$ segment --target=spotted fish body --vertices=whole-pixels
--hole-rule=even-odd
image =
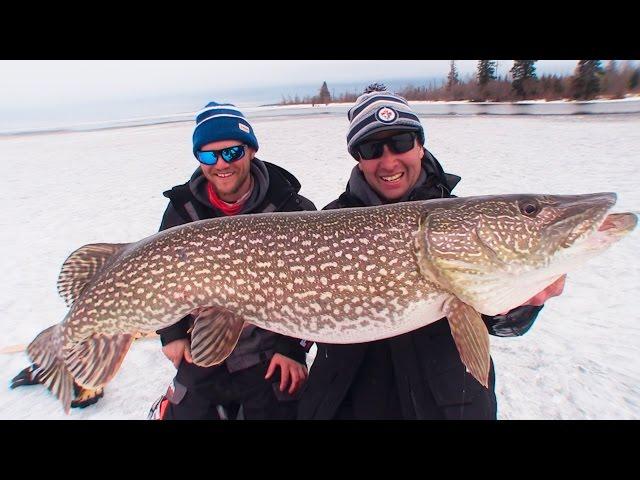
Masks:
[[[97,324],[101,333],[112,334],[136,330],[154,330],[166,327],[197,308],[214,306],[233,312],[247,321],[266,329],[306,339],[338,343],[358,343],[398,334],[425,325],[425,319],[408,313],[425,304],[435,303],[445,295],[437,286],[423,277],[416,267],[414,239],[423,204],[403,204],[366,211],[360,209],[240,216],[206,220],[173,228],[126,247],[108,270],[83,292],[75,304],[65,325],[66,334],[71,341],[81,341],[95,332]],[[433,310],[437,318],[428,317],[426,323],[442,318],[440,310]]]
[[[130,244],[92,244],[75,251],[64,264],[57,286],[71,308],[63,321],[41,333],[29,346],[29,356],[44,370],[45,384],[60,398],[68,411],[72,381],[89,388],[101,387],[114,377],[136,333],[152,331],[172,325],[191,312],[196,318],[191,337],[194,362],[205,367],[222,362],[234,348],[245,322],[282,334],[327,343],[359,343],[391,337],[448,317],[463,363],[486,386],[489,365],[488,336],[479,313],[493,314],[517,306],[559,277],[571,263],[553,269],[550,260],[560,248],[561,238],[569,249],[577,240],[597,231],[615,200],[613,193],[577,197],[520,196],[478,197],[412,202],[375,207],[313,212],[248,215],[211,219],[178,226]],[[632,229],[636,222],[628,218],[608,229],[609,236]],[[533,217],[522,212],[523,204],[533,204],[539,210]],[[501,297],[491,294],[495,289],[509,292]],[[520,285],[511,278],[525,277]]]

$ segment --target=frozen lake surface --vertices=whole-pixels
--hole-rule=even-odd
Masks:
[[[80,245],[97,242],[133,242],[156,232],[167,201],[161,192],[187,180],[197,165],[191,153],[192,121],[105,130],[0,137],[0,203],[0,247],[4,253],[0,281],[0,326],[3,346],[28,342],[43,329],[62,320],[67,310],[55,287],[59,270],[66,257]],[[640,314],[634,303],[640,295],[640,264],[638,260],[640,233],[636,232],[569,277],[563,296],[549,300],[532,329],[520,338],[490,338],[497,375],[498,410],[500,419],[640,419]],[[422,116],[428,147],[448,171],[464,178],[455,191],[458,196],[506,193],[569,194],[611,191],[619,193],[618,211],[640,211],[640,114],[615,115],[473,116]],[[107,386],[104,398],[97,405],[65,415],[59,402],[41,386],[9,390],[8,381],[29,363],[25,353],[0,355],[0,377],[5,382],[0,391],[0,419],[142,419],[173,377],[174,367],[161,355],[159,340],[136,341],[114,380]],[[347,115],[330,114],[293,117],[252,118],[261,147],[257,157],[280,165],[295,174],[303,185],[301,193],[314,201],[319,208],[336,198],[343,190],[355,161],[346,152]]]

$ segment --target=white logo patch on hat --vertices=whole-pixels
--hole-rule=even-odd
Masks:
[[[396,111],[390,107],[384,106],[377,110],[375,115],[377,120],[383,123],[389,124],[394,122],[398,117],[398,115]]]
[[[238,123],[238,128],[247,133],[250,133],[250,128],[247,126],[241,123]]]

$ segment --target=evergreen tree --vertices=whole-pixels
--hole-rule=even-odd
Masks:
[[[522,98],[526,96],[526,83],[536,79],[535,64],[538,60],[514,60],[514,64],[510,71],[512,75],[512,89]]]
[[[478,63],[478,68],[477,75],[478,83],[482,86],[486,85],[490,80],[496,80],[496,61],[492,60],[480,60]]]
[[[633,90],[637,88],[640,83],[640,68],[636,69],[635,68],[629,79],[629,89]]]
[[[600,87],[602,92],[606,95],[612,96],[615,98],[621,98],[623,95],[621,91],[623,86],[619,73],[617,62],[614,60],[610,60],[607,64],[603,75],[602,75]]]
[[[331,102],[331,95],[328,88],[326,81],[324,81],[320,89],[318,97],[319,97],[318,103],[322,103],[327,104]]]
[[[454,60],[451,60],[450,65],[450,70],[447,79],[447,88],[450,89],[455,85],[457,85],[459,82],[458,72]]]
[[[600,77],[604,74],[600,60],[580,60],[576,68],[572,82],[573,96],[576,99],[586,99],[586,100],[594,98],[600,90]]]

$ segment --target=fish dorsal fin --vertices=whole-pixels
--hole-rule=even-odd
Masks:
[[[89,244],[79,248],[70,255],[65,261],[60,272],[57,285],[59,294],[65,301],[67,306],[71,307],[84,288],[98,272],[129,244],[120,244],[98,243],[96,244]]]
[[[191,354],[195,364],[202,367],[210,367],[221,363],[228,357],[235,347],[241,334],[244,323],[243,318],[225,309],[214,307],[207,307],[198,312],[191,335]]]
[[[103,386],[111,380],[118,370],[134,339],[134,335],[129,333],[108,335],[96,333],[71,349],[65,360],[67,368],[77,384],[87,389],[96,389]]]
[[[453,338],[463,363],[471,375],[479,381],[487,389],[490,366],[490,357],[489,350],[490,342],[487,328],[480,314],[472,307],[453,296],[445,302],[444,312],[448,320]]]

